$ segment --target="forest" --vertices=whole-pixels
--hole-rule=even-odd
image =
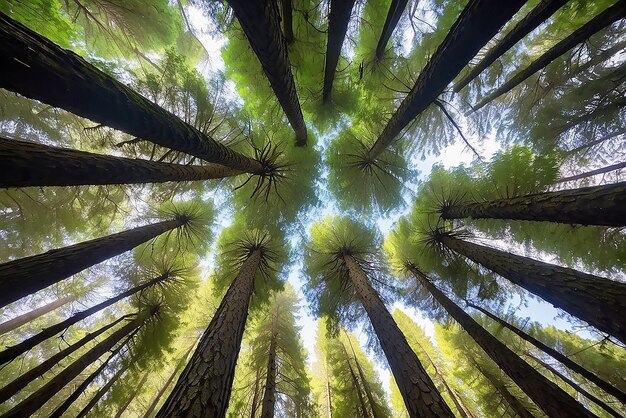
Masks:
[[[1,0],[0,9],[0,417],[235,418],[626,417],[626,267],[626,0]]]

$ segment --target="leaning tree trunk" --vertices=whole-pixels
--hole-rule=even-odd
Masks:
[[[368,410],[360,387],[359,382],[352,366],[349,360],[348,352],[345,352],[345,346],[344,350],[346,357],[346,362],[348,366],[353,385],[358,397],[360,409],[361,409],[363,418],[369,418]],[[357,406],[357,410],[359,409]]]
[[[581,179],[590,177],[601,174],[605,174],[614,171],[626,168],[626,162],[622,162],[620,163],[614,164],[584,173],[579,174],[561,178],[556,181],[555,184],[563,183],[571,181],[579,180]]]
[[[273,418],[275,409],[276,397],[277,358],[277,322],[276,312],[272,319],[272,326],[266,371],[266,379],[262,403],[261,418]]]
[[[388,13],[386,17],[380,37],[377,44],[375,56],[379,61],[383,58],[386,46],[406,7],[408,0],[392,0],[390,6]]]
[[[248,308],[254,287],[254,277],[261,260],[261,249],[254,249],[241,266],[238,275],[231,284],[218,309],[212,319],[190,361],[179,378],[174,389],[156,416],[162,418],[203,417],[224,417],[228,406],[237,358],[239,353],[244,329],[248,313]]]
[[[148,378],[150,374],[149,372],[145,372],[141,379],[135,387],[132,392],[128,397],[128,398],[120,407],[115,414],[114,418],[120,418],[136,397],[141,389],[143,389],[144,385]]]
[[[623,18],[626,17],[626,0],[619,0],[615,4],[596,16],[588,22],[564,39],[559,42],[534,61],[527,67],[517,73],[498,88],[479,101],[473,108],[474,111],[478,110],[487,104],[516,87],[528,78],[545,67],[559,57],[577,45],[583,42],[596,33]]]
[[[494,47],[490,48],[482,59],[474,66],[471,69],[454,87],[454,92],[459,92],[472,80],[510,49],[518,42],[548,19],[560,8],[568,2],[568,0],[543,0],[512,28],[502,39],[498,41]]]
[[[489,201],[454,205],[454,203],[441,208],[441,218],[446,219],[462,219],[466,218],[481,219],[497,219],[543,221],[559,223],[619,227],[626,226],[626,182],[539,193],[516,197],[498,199]]]
[[[139,285],[103,302],[85,310],[76,313],[69,318],[61,322],[45,328],[37,334],[13,346],[9,347],[0,353],[0,365],[12,361],[20,355],[26,352],[40,343],[66,329],[72,325],[104,309],[125,298],[164,281],[171,277],[170,273],[166,273],[152,279],[144,284]]]
[[[230,5],[262,67],[280,104],[296,134],[296,146],[305,146],[307,141],[307,130],[300,106],[288,56],[286,40],[281,31],[279,21],[279,14],[277,8],[276,0],[258,0],[253,2],[241,0],[228,0]]]
[[[609,394],[615,397],[624,404],[626,404],[626,394],[606,381],[597,376],[593,373],[553,348],[547,345],[516,327],[487,310],[467,301],[467,305],[481,312],[499,324],[508,329],[521,338],[555,359],[560,362],[571,370],[579,374],[589,381],[593,383]]]
[[[16,140],[0,138],[0,188],[39,186],[63,186],[154,183],[216,179],[239,175],[241,171],[217,164],[195,165],[185,165],[110,156]]]
[[[489,269],[561,309],[587,322],[598,329],[609,334],[626,343],[626,324],[622,319],[623,312],[626,312],[626,283],[615,281],[521,256],[455,238],[444,234],[439,238],[446,247]]]
[[[416,278],[429,292],[446,311],[472,338],[503,371],[550,417],[594,417],[594,415],[551,381],[547,379],[487,331],[438,289],[434,286],[430,280],[412,265],[410,269]]]
[[[476,54],[520,8],[524,4],[524,0],[471,0],[465,8],[450,30],[442,43],[435,52],[418,77],[409,94],[404,99],[387,124],[368,153],[369,160],[374,160],[385,150],[407,125],[433,102]]]
[[[251,405],[250,414],[250,418],[256,418],[256,413],[258,409],[259,393],[260,389],[261,369],[257,369],[255,381],[254,391]]]
[[[76,300],[78,295],[72,293],[54,300],[54,301],[11,319],[0,324],[0,335],[1,335],[16,329],[58,308]]]
[[[355,0],[330,0],[330,9],[328,29],[327,50],[326,48],[323,90],[323,102],[327,103],[330,97],[336,69],[340,56],[343,43],[345,38],[353,7]]]
[[[579,152],[583,151],[619,136],[626,133],[626,128],[624,128],[614,132],[597,139],[581,145],[570,150],[563,151],[564,157],[569,157]]]
[[[380,418],[380,414],[378,412],[378,406],[375,400],[368,381],[357,357],[352,342],[348,335],[348,340],[352,352],[352,356],[354,360],[359,376],[361,380],[372,411],[373,418]]]
[[[281,0],[282,12],[283,28],[283,32],[285,40],[288,45],[293,43],[294,39],[293,26],[293,20],[292,16],[293,10],[292,0]]]
[[[366,275],[356,260],[350,255],[345,254],[343,258],[349,272],[349,276],[358,298],[366,310],[399,388],[410,416],[415,417],[450,417],[454,416],[444,401],[430,378],[375,290],[371,286]]]
[[[553,138],[557,138],[564,133],[576,126],[598,119],[606,118],[606,115],[610,115],[617,112],[621,109],[626,106],[626,98],[619,96],[604,106],[597,105],[592,111],[586,111],[582,114],[569,120],[566,122],[558,126],[551,127],[550,132]],[[618,70],[606,77],[610,80],[613,79],[623,78],[623,70]],[[623,83],[616,80],[615,83],[615,87]]]
[[[0,12],[0,65],[3,69],[0,87],[63,109],[75,114],[159,145],[195,156],[206,161],[219,164],[250,173],[263,173],[262,163],[234,151],[216,141],[121,83],[72,52],[64,49]]]
[[[123,365],[98,391],[86,405],[82,409],[75,418],[82,418],[86,417],[89,413],[96,405],[100,400],[111,388],[121,377],[127,370],[127,366]]]
[[[173,219],[139,227],[118,233],[50,251],[37,255],[15,260],[0,264],[0,308],[23,297],[27,296],[65,279],[87,268],[132,249],[137,246],[166,232],[183,226],[188,222],[188,218],[184,216],[178,216]]]

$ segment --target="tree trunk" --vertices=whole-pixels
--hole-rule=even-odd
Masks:
[[[127,370],[127,366],[122,366],[98,391],[87,404],[78,414],[75,418],[84,418],[96,405],[99,401],[111,388]]]
[[[88,317],[93,314],[102,310],[125,298],[170,278],[170,273],[165,273],[143,284],[123,292],[116,296],[83,311],[76,313],[69,318],[61,322],[46,328],[37,334],[23,341],[0,352],[0,365],[12,361],[20,355],[26,352],[40,343],[66,329],[72,325]]]
[[[528,78],[577,45],[583,42],[596,33],[623,18],[626,16],[626,0],[619,0],[615,4],[596,16],[588,22],[564,39],[559,42],[534,61],[527,67],[517,73],[498,88],[478,102],[473,108],[474,111],[478,110],[495,99],[508,92],[520,84]]]
[[[392,0],[391,3],[390,8],[386,17],[383,27],[376,49],[376,59],[380,61],[383,58],[385,50],[390,38],[402,15],[409,0]]]
[[[141,389],[142,389],[150,374],[149,372],[145,372],[142,377],[138,384],[137,384],[132,392],[128,398],[120,407],[113,418],[120,418],[136,397]]]
[[[212,319],[190,361],[179,378],[174,389],[156,416],[161,418],[224,417],[227,409],[237,359],[240,349],[242,337],[248,313],[248,307],[254,287],[254,277],[261,260],[261,250],[255,249],[242,265],[237,276],[231,284],[218,309]]]
[[[293,43],[294,39],[292,16],[292,8],[293,10],[292,0],[281,0],[282,9],[283,31],[286,43],[289,44]]]
[[[19,376],[0,390],[0,403],[5,402],[22,389],[32,382],[41,377],[48,371],[52,369],[56,364],[82,347],[91,342],[104,333],[115,326],[123,320],[127,319],[130,315],[126,315],[100,328],[93,332],[89,333],[79,340],[60,351],[56,353],[46,360]]]
[[[414,267],[410,268],[415,277],[429,292],[446,311],[472,338],[499,367],[550,417],[595,417],[590,412],[555,384],[547,379],[528,364],[476,322],[473,318],[466,313],[434,286],[426,276]]]
[[[101,155],[75,150],[55,147],[18,140],[0,138],[0,188],[39,186],[63,186],[152,183],[204,180],[235,176],[243,172],[217,164],[195,165],[185,165]]]
[[[626,283],[619,282],[528,258],[444,235],[440,241],[448,248],[480,264],[557,307],[579,318],[600,330],[614,336],[622,342],[626,342],[626,324],[621,318],[626,309]]]
[[[346,355],[346,360],[350,373],[353,385],[358,397],[359,401],[360,410],[362,411],[362,418],[369,418],[369,413],[360,387],[359,382],[352,366],[349,360],[348,352],[345,352]],[[345,346],[343,350],[345,351]],[[357,410],[359,409],[357,406]]]
[[[343,258],[349,272],[349,276],[358,298],[366,310],[399,388],[410,416],[415,417],[450,417],[454,416],[444,401],[407,341],[378,295],[369,283],[365,273],[355,259],[350,255],[345,254]]]
[[[345,38],[353,7],[355,0],[330,0],[330,11],[328,29],[327,49],[326,50],[324,75],[323,94],[323,102],[327,103],[330,98],[336,69],[340,56],[343,43]]]
[[[597,169],[588,172],[570,176],[558,179],[555,184],[563,183],[571,181],[579,180],[585,178],[594,176],[599,174],[603,174],[618,170],[626,167],[626,162],[619,163]]]
[[[476,54],[518,10],[524,4],[523,0],[502,1],[498,0],[471,0],[465,8],[448,33],[442,44],[438,48],[418,77],[413,87],[389,121],[368,153],[371,160],[376,159],[391,143],[409,123],[430,105]]]
[[[381,418],[378,410],[378,406],[373,396],[370,385],[358,360],[356,354],[348,335],[348,341],[350,345],[354,361],[360,378],[362,383],[371,408],[373,418]]]
[[[626,226],[626,182],[532,194],[523,196],[499,199],[483,202],[453,205],[441,209],[441,215],[442,219],[462,219],[466,218],[481,219],[497,219],[543,221],[568,224],[575,224],[620,227]]]
[[[186,224],[188,220],[184,216],[180,216],[175,219],[163,221],[135,228],[122,232],[49,251],[41,254],[10,261],[0,265],[0,308],[23,297],[27,296],[65,279],[87,268],[132,249],[137,246],[166,232],[180,227]]]
[[[0,324],[0,335],[1,335],[16,329],[48,313],[77,299],[77,295],[73,294],[71,294],[58,298],[43,306],[34,309],[28,312],[11,319]]]
[[[333,418],[332,409],[332,400],[330,382],[328,376],[328,371],[326,361],[325,359],[325,373],[326,381],[325,383],[327,400],[328,404],[327,409],[327,418]]]
[[[516,24],[514,28],[510,31],[493,47],[489,49],[485,55],[454,87],[454,91],[458,93],[472,80],[493,63],[522,39],[549,18],[560,8],[568,2],[568,0],[543,0]]]
[[[256,413],[258,409],[259,394],[260,388],[260,384],[261,374],[260,369],[257,369],[256,377],[255,382],[254,392],[252,400],[250,418],[256,418]]]
[[[39,389],[6,413],[5,418],[30,416],[47,402],[64,387],[94,362],[113,347],[121,340],[143,325],[153,312],[146,310],[138,314],[137,317],[112,333],[105,339],[93,347],[71,364],[62,370],[55,376],[49,380]]]
[[[481,312],[499,324],[508,329],[521,338],[560,362],[573,371],[579,374],[609,394],[615,397],[624,404],[626,404],[626,394],[620,390],[572,360],[570,358],[521,330],[487,310],[467,301],[467,305]]]
[[[280,29],[276,0],[260,0],[252,2],[241,0],[229,0],[228,2],[232,9],[253,50],[258,58],[274,92],[280,104],[296,134],[296,146],[305,146],[307,139],[307,130],[300,106],[288,56],[286,40]]]
[[[555,126],[551,128],[551,133],[555,139],[556,138],[574,127],[584,123],[592,121],[596,119],[605,117],[608,114],[614,113],[618,111],[626,105],[626,98],[622,97],[617,97],[612,101],[603,106],[601,105],[596,106],[592,111],[588,111],[578,116],[573,118],[559,126]],[[623,71],[618,69],[616,77],[623,78]],[[616,88],[620,83],[616,83]]]
[[[567,151],[564,151],[565,156],[568,157],[579,152],[590,148],[601,143],[614,138],[623,134],[626,133],[626,127],[610,134],[608,134],[602,137]]]
[[[87,62],[77,55],[62,48],[5,15],[0,13],[0,65],[3,69],[3,75],[0,79],[0,87],[64,110],[165,147],[195,156],[206,161],[219,164],[250,173],[262,173],[263,168],[261,163],[234,151],[194,128]]]
[[[271,336],[266,371],[266,379],[262,404],[261,418],[273,418],[274,416],[276,397],[276,377],[277,371],[276,366],[277,332],[276,315],[273,315]]]

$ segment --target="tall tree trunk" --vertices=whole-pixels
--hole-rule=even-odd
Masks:
[[[596,16],[588,22],[564,39],[559,42],[535,60],[526,68],[518,72],[508,80],[500,87],[490,93],[478,102],[473,108],[474,111],[478,110],[495,99],[508,92],[520,84],[528,78],[545,67],[578,44],[583,42],[594,34],[616,22],[626,16],[626,0],[619,0],[615,4]]]
[[[72,293],[56,299],[49,303],[40,307],[34,309],[28,312],[11,319],[0,324],[0,335],[1,335],[16,329],[48,313],[77,299],[78,295]]]
[[[280,104],[296,134],[296,146],[305,146],[307,141],[307,130],[300,106],[288,56],[286,40],[281,31],[279,23],[279,16],[276,0],[260,0],[252,2],[241,0],[228,0],[230,5],[262,67]]]
[[[60,108],[102,124],[165,147],[192,155],[209,162],[216,163],[250,173],[263,173],[262,163],[234,151],[201,132],[121,83],[73,53],[62,48],[0,12],[0,65],[3,69],[3,75],[0,79],[0,87]]]
[[[327,45],[325,60],[323,92],[323,102],[327,103],[330,97],[336,69],[340,56],[343,43],[345,38],[353,7],[355,0],[330,0],[330,8]]]
[[[138,394],[141,389],[142,389],[150,374],[149,372],[145,372],[139,382],[135,387],[130,395],[124,403],[120,407],[115,414],[114,418],[120,418],[124,413]]]
[[[288,45],[294,42],[293,23],[292,15],[293,9],[292,0],[280,0],[282,8],[283,32],[286,42]]]
[[[614,113],[626,106],[626,98],[618,96],[608,103],[604,105],[601,104],[597,106],[591,111],[587,111],[581,115],[574,117],[561,125],[550,127],[551,135],[556,138],[574,127],[584,123],[592,121],[600,118],[604,118],[608,115]],[[615,71],[615,78],[623,78],[624,70]],[[607,77],[610,81],[613,75],[613,73]],[[616,87],[621,83],[616,81],[615,85]]]
[[[369,414],[368,411],[358,379],[350,362],[348,354],[344,346],[343,348],[346,357],[345,359],[349,370],[355,392],[356,391],[359,400],[359,404],[357,407],[357,412],[360,408],[363,418],[369,418]]]
[[[502,1],[498,0],[471,0],[454,24],[443,41],[420,74],[410,92],[404,99],[387,124],[368,153],[369,159],[374,160],[384,151],[408,124],[431,104],[476,54],[518,10],[524,4],[523,0]]]
[[[371,286],[364,272],[356,260],[349,254],[343,256],[354,289],[360,301],[366,310],[399,388],[410,416],[415,417],[450,417],[454,416],[408,343],[387,309],[376,292]]]
[[[256,413],[258,409],[259,395],[260,388],[261,370],[257,369],[256,377],[255,381],[254,392],[252,400],[250,418],[256,418]]]
[[[261,249],[254,249],[242,265],[236,277],[230,286],[204,334],[194,354],[181,375],[172,392],[156,416],[160,418],[209,417],[224,417],[230,396],[234,373],[248,312],[248,308],[254,285],[254,275],[261,261]]]
[[[568,0],[543,0],[516,24],[514,28],[510,31],[500,40],[493,47],[489,49],[483,58],[463,77],[458,81],[454,87],[455,92],[461,91],[466,85],[527,35],[539,26],[551,16],[560,8],[568,2]]]
[[[571,370],[579,374],[609,394],[615,397],[626,405],[626,394],[606,381],[597,376],[593,373],[575,362],[565,355],[528,334],[487,310],[468,301],[467,305],[481,312],[504,327],[508,329],[521,338],[560,362]]]
[[[454,205],[450,205],[441,209],[441,218],[446,219],[462,219],[466,218],[481,219],[497,219],[543,221],[568,224],[576,224],[621,227],[626,225],[626,218],[623,214],[626,210],[626,182],[539,193],[516,197],[499,199],[482,202]]]
[[[173,182],[215,179],[239,175],[240,171],[217,164],[195,165],[185,165],[110,156],[16,140],[0,138],[0,188],[39,186],[64,186],[151,183]]]
[[[571,181],[579,180],[584,178],[591,177],[596,175],[603,174],[618,170],[626,167],[626,162],[623,162],[611,165],[597,169],[584,173],[579,174],[561,178],[556,181],[555,184],[563,183]]]
[[[30,416],[47,402],[73,379],[79,375],[82,371],[108,351],[124,338],[128,336],[144,324],[147,319],[154,313],[154,310],[145,310],[137,314],[136,318],[126,324],[112,333],[105,339],[93,347],[76,360],[61,371],[55,376],[49,380],[40,388],[25,399],[16,406],[6,413],[5,418]]]
[[[402,15],[409,0],[391,0],[390,8],[386,17],[380,37],[377,44],[375,56],[379,61],[383,58],[385,50],[390,38]]]
[[[619,136],[626,133],[626,128],[623,128],[614,132],[597,139],[581,145],[568,151],[564,151],[564,156],[568,157],[581,151],[583,151],[601,143]]]
[[[111,388],[127,370],[127,366],[123,365],[98,391],[86,405],[82,409],[75,418],[84,418],[96,405],[100,400]]]
[[[277,347],[277,313],[274,313],[272,319],[272,325],[266,372],[266,379],[262,404],[261,418],[273,418],[274,416],[276,397],[276,383],[277,367],[276,363]]]
[[[461,405],[466,417],[471,418],[476,418],[469,407],[468,408],[465,402],[464,403],[463,397],[456,389],[452,389],[454,393],[456,398]]]
[[[327,400],[328,405],[327,406],[327,418],[333,418],[332,407],[332,402],[331,389],[330,382],[328,376],[328,367],[325,358],[325,379],[326,377],[325,385]]]
[[[414,267],[410,268],[415,277],[429,292],[446,311],[472,338],[499,367],[550,417],[594,417],[590,412],[555,384],[547,379],[528,364],[476,322],[473,318],[466,313],[432,284],[431,280]]]
[[[380,415],[378,411],[378,406],[374,398],[369,382],[366,377],[364,372],[356,355],[352,342],[348,335],[348,341],[350,345],[354,361],[360,378],[362,383],[371,408],[373,418],[380,418]]]
[[[168,231],[178,228],[186,224],[188,220],[184,215],[177,218],[135,228],[122,232],[49,251],[41,254],[10,261],[0,265],[0,308],[23,297],[27,296],[65,279],[87,268],[125,252]]]
[[[444,235],[439,239],[448,248],[480,264],[557,307],[587,322],[598,329],[626,342],[626,324],[622,319],[622,315],[626,310],[626,283],[615,281],[506,252]]]
[[[66,329],[72,325],[88,317],[93,314],[102,310],[125,298],[164,281],[171,277],[170,273],[165,273],[150,280],[144,283],[119,294],[116,296],[83,311],[78,312],[65,320],[46,328],[29,338],[0,352],[0,365],[12,361],[20,355],[26,352],[40,343]]]

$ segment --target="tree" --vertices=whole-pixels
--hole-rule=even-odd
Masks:
[[[328,28],[328,36],[326,54],[322,99],[324,103],[329,101],[336,69],[339,60],[342,47],[354,5],[355,0],[335,0],[330,2],[330,8]]]
[[[376,56],[378,60],[382,59],[388,42],[404,11],[409,0],[392,0],[383,27],[376,49]]]

